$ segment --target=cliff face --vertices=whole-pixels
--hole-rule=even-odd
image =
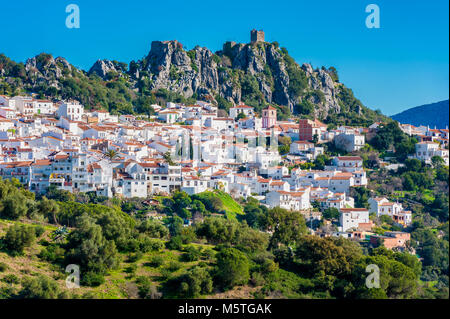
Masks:
[[[330,110],[340,112],[337,94],[339,90],[339,83],[335,82],[326,70],[314,70],[308,63],[300,67],[284,52],[275,45],[268,43],[242,44],[225,43],[223,50],[215,54],[206,48],[198,47],[186,52],[178,41],[154,41],[147,57],[137,62],[137,66],[131,75],[137,80],[143,76],[148,76],[150,80],[150,89],[157,89],[164,88],[181,94],[185,97],[189,97],[196,93],[199,98],[206,96],[215,97],[219,96],[235,104],[251,99],[287,106],[292,110],[305,99],[316,105],[315,112],[322,117],[326,116]],[[292,87],[298,77],[303,78],[306,84],[300,92]],[[316,95],[310,93],[314,91],[322,92],[323,99],[319,99]]]
[[[219,90],[219,77],[217,68],[217,64],[212,58],[212,52],[204,48],[197,48],[189,56],[187,52],[182,49],[182,45],[176,41],[154,41],[151,46],[151,51],[145,59],[139,62],[139,72],[145,71],[150,75],[151,81],[151,85],[150,89],[155,89],[164,88],[181,94],[186,97],[190,97],[195,93],[202,95]]]
[[[119,74],[125,71],[119,64],[119,63],[108,60],[97,60],[91,68],[88,73],[89,74],[96,74],[100,77],[105,80],[109,79],[108,78],[112,73]]]

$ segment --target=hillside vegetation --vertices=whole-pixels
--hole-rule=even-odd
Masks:
[[[173,196],[160,199],[162,203],[156,206],[149,206],[137,199],[126,200],[102,198],[91,194],[76,194],[50,189],[44,197],[36,198],[15,180],[0,182],[0,298],[278,298],[443,298],[449,291],[436,281],[433,285],[420,281],[423,266],[413,254],[388,251],[382,247],[363,250],[359,244],[342,238],[322,238],[308,235],[305,220],[299,212],[291,212],[280,208],[268,209],[251,198],[238,204],[225,193],[205,193],[190,197],[185,193],[175,192]],[[379,264],[382,274],[381,288],[368,290],[365,285],[366,266],[373,263]],[[70,263],[80,266],[81,288],[69,289],[65,286],[66,268]],[[434,241],[436,247],[446,242],[418,226],[416,236],[423,243]],[[198,214],[203,221],[187,226],[180,216]],[[145,217],[151,212],[163,213],[162,219]],[[227,211],[236,213],[235,218],[230,216]],[[445,236],[448,244],[448,230]],[[86,205],[87,197],[91,203]]]

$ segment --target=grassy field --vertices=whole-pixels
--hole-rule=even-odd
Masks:
[[[212,192],[210,191],[205,192],[197,194],[198,197],[205,200],[208,200],[212,198],[218,198],[221,200],[222,204],[222,209],[225,213],[228,218],[235,218],[237,214],[238,215],[243,215],[244,213],[242,206],[237,203],[230,195],[222,191],[217,190]]]

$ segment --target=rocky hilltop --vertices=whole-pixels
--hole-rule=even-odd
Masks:
[[[338,97],[340,84],[331,77],[329,69],[315,69],[309,64],[298,65],[289,56],[287,52],[282,50],[275,44],[263,42],[259,43],[245,44],[226,43],[221,51],[214,53],[208,49],[198,46],[188,51],[184,50],[182,45],[177,41],[153,41],[148,56],[134,64],[131,74],[136,81],[143,76],[149,76],[151,89],[167,89],[189,97],[195,94],[200,98],[207,96],[219,96],[234,104],[247,101],[256,101],[288,106],[293,112],[296,105],[300,105],[304,99],[315,105],[315,112],[322,117],[326,116],[330,110],[340,113],[340,109]]]
[[[11,94],[15,91],[32,92],[48,97],[77,99],[88,107],[101,107],[121,113],[136,112],[148,113],[150,102],[154,103],[159,98],[170,100],[205,99],[217,104],[222,109],[226,110],[233,105],[244,103],[254,106],[257,111],[268,104],[278,107],[286,117],[294,114],[344,124],[369,122],[382,115],[364,107],[362,103],[354,97],[352,91],[339,82],[337,71],[332,67],[313,68],[310,64],[297,64],[289,54],[286,48],[280,48],[277,42],[253,41],[247,44],[226,42],[221,50],[214,53],[207,48],[198,46],[187,51],[179,41],[153,41],[149,52],[144,58],[128,63],[106,60],[97,60],[88,72],[76,68],[63,58],[56,58],[44,53],[27,60],[25,64],[12,61],[4,55],[0,55],[0,94]]]

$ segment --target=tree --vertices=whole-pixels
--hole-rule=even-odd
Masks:
[[[178,191],[173,194],[172,198],[174,202],[173,203],[172,208],[174,212],[175,213],[181,217],[186,219],[191,217],[191,212],[187,210],[192,201],[188,194],[184,192],[180,192]]]
[[[351,273],[356,263],[362,256],[362,251],[358,245],[342,238],[338,239],[326,238],[322,238],[315,236],[307,235],[309,236],[303,236],[299,242],[295,253],[302,270],[310,276],[319,276],[323,278],[326,275],[342,278],[347,278]]]
[[[317,170],[322,170],[324,169],[326,164],[328,164],[330,160],[328,156],[324,155],[320,154],[322,155],[318,155],[314,161],[314,168],[319,169]]]
[[[312,143],[317,144],[319,139],[318,135],[316,134],[314,134],[312,139]]]
[[[155,103],[156,103],[156,98],[153,96],[139,96],[133,103],[135,106],[135,111],[138,113],[145,114],[149,116],[153,115],[155,112],[152,106],[151,105]]]
[[[267,223],[269,228],[273,230],[273,233],[270,242],[269,247],[274,248],[281,244],[290,245],[295,243],[302,235],[306,233],[307,229],[305,220],[303,216],[297,212],[291,211],[277,207],[268,210]]]
[[[422,169],[422,163],[420,160],[413,158],[411,159],[409,159],[405,160],[405,164],[406,168],[407,171],[420,172]]]
[[[60,290],[55,280],[50,280],[52,279],[42,275],[37,276],[39,277],[31,278],[29,277],[24,280],[23,284],[23,288],[19,295],[21,298],[32,299],[53,299],[64,298],[65,296]]]
[[[238,221],[232,220],[228,220],[224,218],[220,217],[208,217],[200,224],[196,227],[196,232],[197,236],[206,238],[210,242],[215,244],[226,243],[232,243],[236,237],[239,225]]]
[[[406,159],[408,155],[414,153],[415,151],[415,145],[418,141],[414,138],[405,138],[405,139],[396,145],[395,150],[396,150],[395,154],[398,159],[402,161]]]
[[[161,298],[162,294],[162,293],[158,292],[157,288],[151,281],[148,277],[143,276],[139,276],[136,280],[136,282],[138,286],[138,292],[140,297],[144,299],[157,299]]]
[[[20,225],[15,224],[9,228],[3,240],[5,247],[11,252],[19,254],[23,253],[24,248],[31,246],[35,240],[36,234],[34,228],[30,226]]]
[[[167,152],[163,154],[164,159],[168,164],[172,166],[175,165],[175,164],[172,159],[171,154],[170,152]]]
[[[196,261],[200,259],[202,251],[200,246],[198,249],[194,246],[193,245],[189,245],[185,249],[184,248],[185,252],[183,255],[183,260],[190,262],[192,261]]]
[[[175,236],[181,234],[181,231],[183,227],[184,223],[183,219],[177,216],[174,216],[170,218],[167,223],[170,235],[173,236]]]
[[[202,215],[206,212],[206,208],[202,201],[197,200],[193,200],[192,204],[191,205],[191,210],[193,213],[197,213]]]
[[[238,121],[238,120],[246,118],[246,114],[245,116],[244,112],[241,111],[238,115],[237,115],[235,120]]]
[[[103,235],[101,226],[95,224],[93,219],[85,214],[77,218],[77,229],[70,233],[68,237],[68,242],[66,247],[68,251],[67,256],[67,261],[71,263],[79,264],[82,271],[90,271],[102,274],[106,272],[107,270],[116,268],[118,266],[119,258],[115,243],[111,240],[107,240]]]
[[[245,254],[236,249],[232,248],[224,248],[216,255],[217,261],[216,274],[216,278],[220,285],[225,289],[235,287],[233,286],[245,284],[248,282],[250,276],[249,274],[250,264],[248,259]]]
[[[180,286],[179,290],[182,296],[186,298],[194,298],[198,297],[203,294],[207,294],[211,293],[213,288],[213,284],[211,276],[206,268],[197,266],[188,271],[186,274],[181,276],[179,280],[180,282]]]
[[[138,231],[146,234],[150,237],[155,238],[164,238],[168,236],[169,235],[169,231],[167,227],[164,224],[157,220],[152,219],[148,219],[137,226]]]
[[[331,66],[328,69],[328,73],[329,73],[334,82],[339,82],[338,72],[335,67]]]
[[[104,152],[103,156],[111,161],[118,157],[119,155],[117,151],[113,149],[109,149]]]
[[[350,197],[354,197],[355,203],[355,207],[368,208],[369,206],[368,200],[370,197],[370,190],[364,187],[354,187],[350,188]]]
[[[47,198],[50,199],[60,202],[70,202],[75,200],[75,198],[74,194],[70,193],[69,191],[56,189],[58,188],[52,184],[47,190],[46,195]]]
[[[134,221],[124,218],[121,215],[112,213],[102,215],[98,218],[96,223],[101,227],[102,233],[106,240],[113,240],[117,244],[121,238],[129,238],[131,234],[134,225]]]
[[[56,217],[60,210],[60,208],[58,204],[53,200],[46,199],[48,198],[44,196],[39,202],[37,207],[40,213],[56,223],[57,223],[57,217]]]
[[[249,226],[258,229],[262,229],[260,230],[266,229],[267,225],[267,217],[266,213],[267,209],[266,207],[259,204],[259,201],[251,197],[248,197],[246,205],[245,203],[244,210],[245,214],[241,217],[246,221]]]
[[[392,121],[379,127],[377,133],[375,137],[371,139],[369,143],[375,148],[381,152],[391,149],[395,150],[395,155],[399,160],[404,161],[407,157],[407,155],[413,153],[415,149],[416,139],[408,136],[402,131],[397,122]]]
[[[15,191],[15,192],[3,199],[0,203],[0,216],[4,218],[16,220],[26,215],[28,210],[28,206],[27,205],[28,201],[22,193]]]
[[[260,251],[266,251],[268,245],[269,239],[268,234],[259,231],[254,229],[247,226],[242,226],[238,228],[236,239],[234,240],[236,244],[236,248],[244,252],[250,253],[254,253]]]
[[[179,236],[170,237],[172,238],[166,243],[166,248],[170,250],[182,250],[183,246],[183,244],[181,236],[177,235]]]
[[[356,266],[354,273],[355,277],[359,277],[359,280],[354,279],[357,287],[361,287],[358,290],[358,295],[367,296],[367,289],[364,284],[368,274],[365,272],[366,266],[372,264],[377,265],[380,271],[380,287],[388,298],[404,299],[409,298],[414,298],[417,292],[417,277],[413,269],[400,262],[383,255],[377,255],[375,256],[368,256],[361,259],[360,265]],[[379,296],[383,296],[382,292]]]
[[[338,219],[340,215],[339,210],[337,208],[332,207],[325,209],[323,212],[323,217],[327,219]]]
[[[404,176],[403,174],[403,185],[404,189],[408,191],[412,191],[416,190],[417,187],[414,182],[410,175],[405,174]]]
[[[444,164],[445,162],[443,158],[439,156],[433,156],[431,160],[433,167],[437,168],[438,167]]]

